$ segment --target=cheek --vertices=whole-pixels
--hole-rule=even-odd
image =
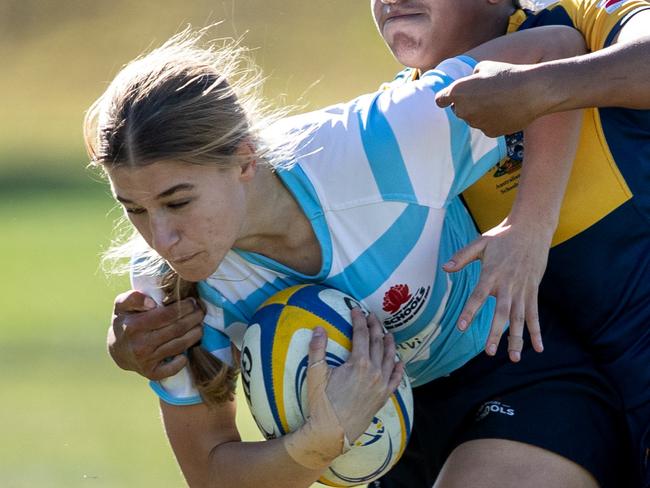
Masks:
[[[124,214],[125,217],[148,244],[151,245],[151,238],[149,230],[150,230],[147,219],[145,214],[131,214],[125,211]]]

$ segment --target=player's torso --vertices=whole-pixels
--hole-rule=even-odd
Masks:
[[[461,335],[455,328],[457,317],[468,294],[477,280],[478,268],[474,265],[464,272],[452,275],[442,272],[441,265],[458,249],[476,237],[472,222],[460,201],[456,200],[446,209],[436,209],[394,201],[354,206],[341,210],[324,212],[324,218],[311,221],[321,246],[323,269],[315,276],[302,275],[260,254],[231,251],[217,271],[199,287],[200,295],[208,305],[208,317],[218,316],[224,331],[237,347],[254,312],[263,302],[282,289],[300,283],[319,283],[343,291],[358,300],[378,317],[395,338],[409,374],[418,384],[448,373],[473,357],[481,350],[491,314],[491,305],[485,308],[471,332]]]
[[[572,322],[589,328],[590,333],[597,334],[606,328],[610,319],[621,314],[625,308],[650,310],[650,240],[650,112],[611,108],[586,110],[579,147],[563,204],[559,223],[540,295],[543,302],[561,308]],[[482,232],[500,222],[507,213],[513,201],[521,164],[513,159],[504,161],[464,193],[464,198]],[[609,16],[617,5],[627,9],[644,4],[650,6],[647,2],[608,2],[600,8],[597,1],[571,1],[560,3],[547,13],[525,20],[523,28],[552,23],[572,25],[586,30],[585,37],[594,45],[608,43],[616,31],[617,22]],[[515,28],[525,18],[513,19]]]

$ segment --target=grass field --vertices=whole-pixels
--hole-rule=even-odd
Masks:
[[[97,269],[101,243],[107,244],[114,217],[106,214],[113,204],[103,191],[98,188],[73,191],[41,191],[33,195],[4,195],[0,202],[0,219],[3,237],[0,241],[0,253],[3,257],[3,325],[0,329],[0,357],[4,398],[0,405],[0,428],[3,438],[0,448],[2,486],[16,488],[97,486],[108,487],[150,486],[169,487],[183,485],[165,441],[157,417],[157,403],[142,380],[122,372],[110,364],[103,346],[113,293],[127,285],[124,280],[107,280]]]

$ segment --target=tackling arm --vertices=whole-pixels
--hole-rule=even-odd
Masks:
[[[636,14],[623,26],[613,45],[601,50],[580,57],[560,60],[531,67],[523,73],[523,83],[543,90],[535,95],[546,104],[539,108],[541,114],[578,108],[597,107],[619,107],[635,109],[650,109],[650,9]]]

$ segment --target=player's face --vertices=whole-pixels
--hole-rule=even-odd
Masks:
[[[245,218],[246,206],[245,170],[239,166],[227,169],[174,161],[163,161],[140,167],[117,167],[107,171],[115,198],[121,202],[129,219],[148,244],[185,280],[198,281],[206,278],[215,271],[227,252],[232,248],[242,229]]]
[[[433,67],[444,59],[461,53],[479,44],[481,40],[473,39],[473,22],[485,22],[489,20],[480,17],[484,12],[484,4],[488,0],[371,0],[372,12],[379,31],[398,61],[407,66],[425,70]]]

